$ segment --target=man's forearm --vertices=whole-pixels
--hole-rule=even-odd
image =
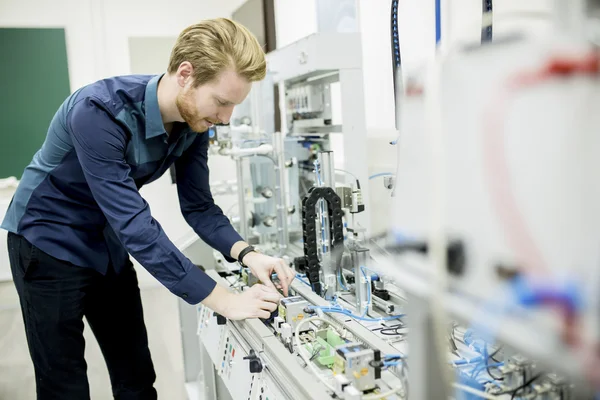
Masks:
[[[247,242],[241,241],[237,241],[239,242],[234,243],[230,251],[230,255],[232,258],[237,260],[239,255],[242,250],[248,246]]]
[[[201,303],[209,308],[214,311],[222,315],[227,315],[232,299],[235,295],[222,286],[217,283],[212,291]]]

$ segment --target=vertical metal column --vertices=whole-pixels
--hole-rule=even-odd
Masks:
[[[446,354],[437,354],[436,348],[433,344],[435,339],[435,333],[428,300],[414,295],[409,295],[407,299],[407,324],[411,327],[408,338],[408,342],[410,350],[410,356],[408,360],[410,399],[448,399],[449,395],[444,387],[441,366],[447,364]]]
[[[286,199],[287,199],[285,183],[286,181],[285,177],[286,169],[285,165],[284,148],[283,135],[279,132],[275,132],[273,138],[273,144],[274,154],[276,161],[275,165],[276,179],[276,184],[275,188],[276,194],[277,235],[280,255],[285,253],[289,243],[287,206]]]
[[[357,312],[361,315],[365,315],[371,310],[372,306],[369,301],[370,281],[369,276],[365,276],[361,267],[366,267],[369,259],[369,250],[358,246],[351,249],[351,255],[355,277],[355,293]]]
[[[261,118],[262,94],[262,87],[260,83],[257,82],[252,84],[252,88],[250,92],[251,118],[252,129],[252,133],[257,134],[260,132],[261,122]]]
[[[368,164],[368,138],[365,111],[364,86],[363,69],[341,69],[340,75],[342,107],[343,147],[344,168],[351,170],[362,184],[362,198],[366,211],[354,216],[356,224],[366,229],[365,234],[369,235],[371,228],[369,185],[365,183],[369,182]],[[354,51],[363,53],[359,45]]]
[[[248,223],[246,203],[245,193],[243,163],[243,159],[240,157],[235,158],[236,166],[236,172],[238,185],[238,199],[239,221],[239,234],[245,241],[249,241],[248,234]]]
[[[317,156],[321,167],[321,177],[323,182],[323,186],[331,187],[331,188],[335,189],[335,173],[334,156],[332,151],[320,151]]]

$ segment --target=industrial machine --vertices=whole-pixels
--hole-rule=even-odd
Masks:
[[[564,22],[556,36],[543,41],[507,38],[495,34],[491,44],[442,52],[425,76],[412,77],[398,97],[399,123],[420,129],[400,132],[396,174],[386,183],[396,194],[393,210],[370,210],[364,194],[365,171],[337,174],[336,155],[326,144],[313,148],[314,142],[326,143],[330,132],[361,136],[347,127],[352,107],[342,103],[341,119],[335,115],[336,90],[345,101],[344,83],[360,67],[349,53],[337,58],[324,49],[349,47],[353,36],[313,35],[271,56],[274,83],[282,89],[287,135],[258,133],[250,129],[218,133],[214,150],[238,162],[239,227],[244,237],[289,262],[298,272],[288,297],[281,300],[277,312],[267,320],[229,321],[201,305],[196,309],[200,364],[199,388],[204,398],[261,399],[522,399],[549,400],[592,399],[600,384],[600,358],[598,350],[598,290],[600,282],[597,242],[600,211],[598,199],[596,114],[583,111],[575,118],[564,110],[563,95],[575,111],[598,105],[600,61],[596,37],[577,28],[600,10],[597,2],[579,0],[570,5],[557,4],[557,20]],[[223,262],[209,274],[233,291],[243,291],[257,282],[250,271]],[[390,212],[390,230],[384,235],[372,236],[364,223],[371,212]],[[491,40],[490,5],[484,9],[486,41]],[[344,159],[365,157],[344,142]]]

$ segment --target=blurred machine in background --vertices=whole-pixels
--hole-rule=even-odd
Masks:
[[[399,136],[390,139],[398,148],[396,173],[383,183],[395,200],[393,210],[369,209],[361,68],[356,34],[316,34],[270,54],[270,79],[254,89],[248,105],[240,109],[229,127],[217,127],[212,144],[213,153],[232,158],[237,167],[238,212],[227,212],[244,237],[265,252],[285,258],[298,272],[289,295],[268,320],[229,321],[201,305],[189,324],[197,331],[197,351],[185,350],[185,357],[200,360],[195,370],[201,399],[449,399],[592,399],[600,387],[599,316],[600,263],[597,242],[600,226],[600,180],[597,175],[600,137],[596,134],[600,59],[596,1],[581,1],[556,3],[553,35],[541,39],[503,34],[491,29],[491,2],[482,9],[482,25],[476,46],[441,46],[434,62],[424,70],[402,76],[399,57],[396,63]],[[233,291],[242,291],[258,282],[251,271],[217,257],[217,268],[209,274]],[[279,86],[285,133],[272,132],[259,107],[274,84]],[[380,236],[369,231],[369,214],[389,214],[389,230]],[[398,2],[392,1],[391,40],[399,40],[394,25]]]

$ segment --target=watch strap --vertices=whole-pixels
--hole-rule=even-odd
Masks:
[[[238,257],[238,261],[243,265],[245,265],[243,262],[243,258],[249,253],[255,251],[255,250],[254,246],[250,245],[246,247],[239,253]]]

